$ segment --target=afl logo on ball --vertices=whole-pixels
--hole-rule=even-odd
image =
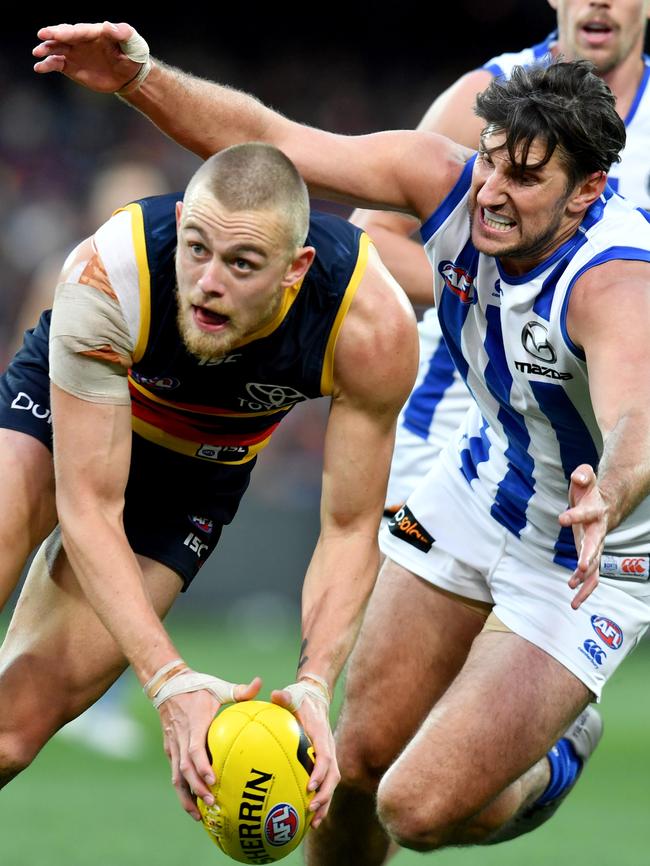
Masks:
[[[265,836],[268,843],[274,846],[283,846],[289,843],[293,839],[297,832],[299,827],[299,818],[297,812],[290,804],[284,803],[279,803],[268,814],[265,820],[264,827]]]

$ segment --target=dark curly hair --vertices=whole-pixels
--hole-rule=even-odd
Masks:
[[[620,160],[619,154],[625,144],[626,135],[625,126],[615,109],[615,98],[603,80],[595,74],[593,64],[583,60],[571,62],[558,60],[547,65],[515,66],[509,79],[495,78],[486,90],[477,96],[475,110],[478,116],[486,120],[489,131],[502,130],[507,136],[505,144],[512,164],[522,171],[526,168],[541,167],[549,161],[556,149],[567,171],[567,187],[571,188],[595,171],[608,172],[612,164]],[[533,166],[527,165],[528,154],[533,141],[542,141],[546,146],[544,158]]]

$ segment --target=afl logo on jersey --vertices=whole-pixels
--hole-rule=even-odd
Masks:
[[[141,384],[148,387],[152,387],[164,390],[172,390],[180,386],[180,382],[177,378],[171,377],[150,377],[144,376],[132,370],[132,377]]]
[[[438,270],[444,281],[446,287],[452,291],[464,304],[476,303],[477,299],[474,283],[474,277],[461,267],[448,260],[439,262]]]
[[[526,351],[533,356],[548,363],[555,363],[558,358],[554,349],[547,339],[548,332],[544,325],[535,321],[527,323],[523,328],[521,337],[522,343]]]

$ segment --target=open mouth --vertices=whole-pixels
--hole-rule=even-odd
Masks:
[[[212,311],[204,307],[193,305],[192,310],[195,322],[201,327],[209,329],[215,329],[223,327],[230,321],[229,317]]]
[[[512,228],[516,225],[516,222],[504,215],[491,211],[486,208],[481,208],[481,215],[484,225],[493,230],[504,232]]]
[[[581,31],[589,43],[593,45],[599,45],[607,41],[613,35],[614,29],[611,23],[603,20],[595,20],[587,22],[580,27]]]

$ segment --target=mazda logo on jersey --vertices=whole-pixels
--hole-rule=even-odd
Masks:
[[[557,359],[556,351],[548,341],[548,335],[547,328],[539,322],[532,321],[527,323],[523,328],[521,337],[523,346],[528,353],[537,358],[548,363],[555,363]]]

